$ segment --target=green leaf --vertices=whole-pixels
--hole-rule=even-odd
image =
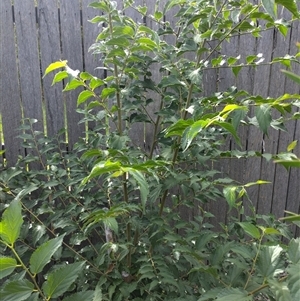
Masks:
[[[145,15],[147,13],[148,7],[146,6],[138,6],[137,9],[142,15]]]
[[[56,298],[64,294],[75,280],[77,279],[79,273],[82,269],[84,264],[84,262],[76,262],[78,263],[69,264],[50,273],[49,274],[47,278],[47,281],[44,282],[42,288],[44,293],[49,299],[52,298]]]
[[[103,100],[110,96],[111,95],[115,94],[116,90],[115,88],[104,88],[101,93],[101,96]]]
[[[14,258],[6,257],[0,257],[0,279],[1,279],[11,274],[14,270],[17,265],[17,263],[15,259]]]
[[[261,235],[259,229],[260,228],[258,228],[254,225],[248,222],[239,222],[236,224],[240,225],[247,234],[256,239],[259,239]]]
[[[58,82],[59,82],[68,77],[68,73],[65,71],[61,71],[57,73],[56,73],[53,79],[52,85],[53,85]]]
[[[74,79],[71,80],[66,86],[63,90],[64,91],[69,91],[74,90],[79,87],[84,86],[84,83],[80,80],[74,78]]]
[[[50,240],[44,243],[36,249],[33,253],[30,258],[30,271],[34,274],[40,273],[48,262],[50,262],[50,260],[53,255],[61,245],[63,240],[63,235],[58,237]]]
[[[170,76],[163,77],[159,85],[162,88],[164,88],[172,86],[185,86],[185,83],[179,80],[178,77],[177,77],[173,75],[168,75]]]
[[[281,70],[285,75],[297,83],[300,84],[300,76],[293,73],[289,71],[285,70]]]
[[[32,293],[34,289],[34,284],[29,281],[25,279],[21,280],[17,280],[9,282],[5,285],[2,291],[0,291],[1,301],[20,301],[27,300],[30,296]]]
[[[214,300],[221,301],[252,301],[252,296],[249,296],[247,291],[237,288],[225,288],[218,294],[216,299]]]
[[[95,292],[91,290],[88,291],[80,292],[73,294],[70,296],[63,299],[62,301],[95,301],[102,301],[101,297],[98,296],[98,299],[94,299]]]
[[[94,91],[94,89],[100,86],[104,85],[104,81],[100,79],[96,78],[92,78],[89,85],[92,91]]]
[[[236,193],[237,187],[235,186],[228,186],[223,189],[223,194],[228,204],[230,209],[233,209],[231,208],[235,207],[235,203],[237,198]]]
[[[288,275],[289,273],[288,280],[288,286],[291,296],[292,301],[300,300],[300,279],[299,275],[300,269],[300,262],[296,263],[298,264],[291,265],[287,270]]]
[[[229,132],[235,139],[237,143],[237,144],[241,146],[241,143],[239,137],[237,135],[236,131],[234,127],[231,123],[225,122],[214,121],[213,124],[217,125],[223,128]]]
[[[266,134],[268,133],[268,129],[270,125],[272,120],[271,111],[270,112],[271,107],[269,105],[265,104],[264,104],[257,107],[256,108],[255,115],[260,128],[264,134]]]
[[[88,90],[84,90],[86,91],[83,91],[79,94],[77,102],[77,106],[78,106],[83,103],[88,99],[89,99],[89,98],[94,96],[94,93]]]
[[[176,123],[169,127],[166,131],[165,137],[178,136],[182,136],[183,132],[185,131],[187,127],[191,126],[193,124],[193,120],[189,119],[190,120],[185,120],[181,119],[176,122]]]
[[[182,145],[183,151],[186,151],[192,142],[193,140],[197,135],[210,121],[209,119],[207,120],[199,120],[195,122],[189,127],[188,127],[184,133],[184,135],[182,141]]]
[[[283,6],[287,9],[296,17],[300,16],[299,15],[296,2],[294,1],[296,0],[275,0],[275,3],[278,4],[282,5]]]
[[[293,159],[289,160],[276,160],[273,162],[281,165],[282,165],[287,169],[292,168],[290,167],[300,168],[300,159],[295,160],[297,159],[292,160]]]
[[[143,174],[139,171],[134,169],[130,169],[129,172],[135,179],[139,185],[140,188],[141,202],[143,210],[144,213],[145,211],[145,209],[147,198],[149,194],[149,190],[147,182]]]
[[[159,11],[155,11],[154,16],[155,20],[159,21],[163,16],[163,13]]]
[[[274,19],[278,18],[277,17],[276,14],[276,10],[275,1],[273,0],[262,0],[262,4],[266,12]]]
[[[57,61],[53,63],[52,63],[46,68],[44,76],[53,71],[57,69],[62,68],[67,66],[67,62],[69,61],[65,60],[63,61]]]
[[[86,183],[87,183],[87,181],[93,178],[101,175],[108,172],[114,172],[120,170],[121,166],[121,163],[117,161],[118,162],[113,162],[109,160],[108,161],[104,161],[100,162],[95,165],[90,173],[87,177],[83,179],[82,184],[82,185]]]
[[[298,140],[295,140],[293,141],[288,145],[287,150],[289,152],[293,150],[297,145]]]
[[[116,37],[111,39],[106,42],[106,45],[112,45],[116,46],[125,47],[123,48],[130,46],[130,42],[128,38],[124,37]]]
[[[289,260],[294,264],[298,264],[300,261],[300,239],[299,237],[296,239],[292,239],[289,244],[288,247],[288,252]]]
[[[18,198],[15,198],[10,204],[9,206],[4,212],[2,216],[2,220],[0,223],[0,236],[4,242],[5,242],[10,245],[13,245],[18,238],[19,236],[21,227],[23,223],[21,202],[16,199]]]
[[[295,300],[291,298],[291,295],[289,289],[287,285],[287,282],[279,282],[275,280],[271,279],[268,281],[269,283],[271,291],[274,293],[276,299],[274,300],[279,301],[296,301],[296,298]]]
[[[242,66],[234,66],[233,68],[232,66],[232,71],[235,77],[239,76],[238,75],[238,74],[242,68]]]
[[[99,9],[105,12],[109,12],[110,10],[109,4],[108,6],[106,2],[107,1],[97,1],[99,2],[94,2],[89,4],[88,6],[96,9]]]
[[[102,293],[101,286],[98,284],[96,287],[94,294],[94,297],[92,301],[102,301]],[[74,300],[69,300],[72,301]],[[82,300],[77,300],[80,301]]]
[[[280,262],[281,260],[280,255],[283,249],[278,245],[276,246],[263,246],[261,250],[260,251],[257,263],[257,267],[259,271],[262,275],[264,277],[272,277],[276,269],[280,268]]]
[[[244,185],[244,187],[249,187],[255,185],[267,184],[271,184],[273,182],[262,180],[258,180],[255,182],[251,182]]]

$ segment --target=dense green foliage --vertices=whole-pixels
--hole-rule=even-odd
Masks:
[[[300,267],[300,240],[291,237],[288,224],[279,221],[270,215],[244,215],[244,206],[251,204],[247,194],[247,187],[266,183],[259,179],[254,183],[238,184],[228,178],[222,178],[211,162],[225,156],[262,156],[258,153],[224,152],[221,147],[230,136],[239,144],[238,127],[256,126],[266,134],[269,128],[282,129],[286,121],[299,116],[291,109],[299,106],[299,95],[285,95],[275,99],[249,95],[248,91],[239,91],[234,87],[227,91],[208,96],[202,96],[202,73],[207,68],[230,67],[236,77],[241,69],[261,63],[259,54],[248,55],[245,62],[239,62],[239,58],[217,56],[224,40],[241,33],[257,38],[262,30],[275,27],[285,36],[290,21],[283,21],[277,17],[277,6],[290,10],[292,19],[299,18],[295,1],[271,0],[252,4],[248,1],[170,0],[162,10],[157,4],[154,15],[147,14],[147,7],[135,6],[134,1],[124,1],[124,10],[118,10],[114,1],[102,0],[91,4],[100,14],[90,22],[104,25],[90,50],[101,57],[106,78],[97,78],[91,74],[72,70],[66,61],[55,62],[46,69],[45,75],[60,68],[64,69],[55,74],[53,83],[65,80],[65,91],[82,89],[77,99],[78,109],[88,130],[69,152],[63,129],[56,137],[47,137],[34,129],[35,119],[24,120],[20,136],[27,154],[15,167],[1,170],[0,189],[2,219],[0,225],[0,278],[3,282],[0,293],[2,301],[42,300],[85,301],[114,300],[204,300],[232,301],[265,300],[294,301],[300,299],[300,284],[298,274]],[[233,214],[226,225],[222,224],[219,231],[211,224],[216,224],[212,213],[206,211],[206,204],[215,201],[226,203]],[[136,124],[153,126],[153,135],[149,149],[137,144],[130,133]],[[126,14],[127,7],[131,7],[157,24],[158,31],[130,19]],[[293,141],[286,154],[272,154],[279,164],[289,160],[297,161],[290,152],[297,143]],[[266,64],[281,63],[285,66],[298,59],[296,55],[276,59]],[[173,12],[177,22],[174,26],[164,21],[163,14]],[[181,214],[192,207],[196,213],[191,221],[183,219]],[[297,224],[300,217],[292,215],[291,221]],[[154,78],[152,72],[159,70],[160,78]],[[264,26],[257,27],[257,20],[264,20]]]

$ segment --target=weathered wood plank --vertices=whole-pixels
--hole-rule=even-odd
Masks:
[[[80,0],[74,0],[72,1],[60,1],[61,42],[62,46],[63,59],[68,60],[68,64],[71,69],[82,71],[83,69],[82,40],[80,8]],[[81,137],[84,130],[84,124],[79,124],[79,122],[83,116],[76,112],[77,106],[77,99],[80,89],[76,89],[75,91],[69,91],[64,94],[65,98],[66,113],[68,137],[68,145],[70,150],[72,149],[79,137]]]
[[[39,38],[40,44],[41,68],[43,73],[50,63],[63,59],[62,58],[60,44],[59,24],[58,7],[58,2],[56,1],[39,0],[38,3]],[[64,110],[62,90],[63,86],[61,82],[51,86],[54,74],[50,74],[43,78],[43,95],[45,104],[45,108],[47,129],[47,135],[51,137],[64,127]]]
[[[12,10],[12,4],[10,0],[2,0],[0,6],[0,71],[0,112],[2,116],[2,127],[6,152],[5,156],[7,161],[8,166],[12,166],[16,163],[18,155],[23,155],[24,151],[21,147],[21,140],[15,137],[18,134],[17,129],[19,128],[22,116],[21,109],[20,89],[18,76],[16,52],[14,36],[14,28]]]
[[[37,119],[39,122],[35,124],[35,129],[43,130],[42,100],[41,93],[41,76],[39,58],[38,39],[37,32],[36,15],[34,1],[30,0],[25,0],[23,1],[15,1],[15,13],[16,37],[18,49],[19,71],[21,92],[21,96],[24,112],[24,117]]]

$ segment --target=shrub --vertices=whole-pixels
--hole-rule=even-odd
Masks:
[[[239,91],[235,88],[209,96],[202,96],[202,72],[207,68],[221,68],[225,63],[237,77],[241,68],[255,66],[261,62],[258,54],[249,55],[244,64],[237,58],[216,55],[224,42],[234,35],[243,33],[258,37],[261,30],[274,26],[286,34],[287,23],[277,22],[276,12],[278,3],[291,11],[295,19],[299,16],[294,1],[262,1],[258,5],[246,1],[168,1],[162,12],[157,7],[153,16],[147,14],[147,7],[134,6],[133,1],[125,1],[124,8],[132,7],[159,25],[157,31],[136,22],[118,10],[114,1],[102,0],[90,5],[103,13],[90,21],[105,25],[90,50],[100,55],[107,77],[100,79],[86,72],[73,71],[66,61],[57,61],[48,67],[45,74],[63,67],[54,77],[53,83],[65,80],[65,91],[82,88],[77,100],[78,109],[83,115],[82,122],[92,126],[76,144],[70,153],[65,146],[64,130],[52,138],[34,130],[35,119],[24,120],[21,137],[24,142],[24,148],[33,150],[13,168],[2,171],[0,179],[3,214],[0,229],[1,244],[0,275],[4,280],[1,293],[2,300],[94,300],[245,300],[296,300],[299,296],[300,240],[291,238],[288,226],[271,216],[253,214],[247,217],[243,213],[243,208],[248,204],[247,187],[267,183],[261,179],[254,183],[240,184],[228,178],[222,178],[211,163],[223,156],[237,156],[237,152],[223,151],[221,147],[230,136],[239,144],[238,126],[256,126],[266,134],[270,126],[278,129],[290,117],[291,107],[298,104],[295,95],[286,95],[275,99],[249,95],[246,91]],[[206,210],[206,204],[215,201],[222,202],[222,198],[226,200],[230,210],[236,212],[218,232],[211,223],[214,215]],[[154,129],[149,149],[136,145],[131,132],[136,124],[147,124]],[[176,9],[177,24],[173,27],[161,17],[166,13]],[[195,207],[197,212],[190,221],[183,218],[182,212]],[[274,59],[266,64],[280,63],[287,64],[295,57]],[[158,68],[161,76],[157,82],[152,76],[153,68]],[[257,19],[266,21],[264,27],[256,27]],[[166,35],[171,35],[176,42],[167,43]],[[279,111],[280,118],[273,118],[273,111]],[[238,156],[246,157],[250,155],[239,151]],[[209,47],[210,41],[214,41],[216,47]]]

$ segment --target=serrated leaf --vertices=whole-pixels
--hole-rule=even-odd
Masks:
[[[300,262],[300,238],[296,238],[298,239],[292,239],[289,244],[288,247],[288,252],[289,260],[294,264],[296,264]]]
[[[88,90],[84,90],[86,91],[83,91],[79,94],[77,102],[77,106],[78,106],[83,103],[88,99],[89,99],[89,98],[94,96],[94,93]]]
[[[44,293],[47,297],[48,298],[56,298],[64,294],[75,280],[77,279],[78,275],[82,268],[84,264],[84,262],[76,262],[78,263],[69,264],[64,267],[58,269],[48,274],[47,280],[44,282],[42,288]]]
[[[272,119],[270,108],[272,107],[268,106],[270,105],[264,104],[257,107],[256,108],[255,113],[257,121],[259,125],[259,127],[264,134],[266,134],[268,133],[268,129],[271,123]]]
[[[247,234],[256,239],[259,239],[261,235],[259,229],[254,225],[248,222],[239,222],[236,224],[240,225]]]
[[[30,271],[34,274],[40,273],[48,262],[50,262],[50,260],[53,255],[61,245],[63,240],[63,235],[58,237],[50,240],[44,243],[36,249],[33,253],[30,258]]]
[[[274,300],[279,301],[294,301],[291,297],[291,295],[288,287],[286,282],[279,282],[275,280],[271,279],[270,281],[269,279],[269,283],[271,291],[273,291],[274,294],[276,299]]]
[[[95,290],[94,295],[93,301],[102,301],[102,291],[100,285],[97,285]],[[71,299],[70,301],[72,301]],[[80,301],[79,299],[78,301]]]
[[[298,264],[292,265],[287,269],[288,275],[289,273],[288,280],[288,286],[290,293],[292,301],[300,300],[300,279],[299,275],[300,271],[300,262],[296,263]]]
[[[67,62],[69,61],[65,60],[63,61],[57,61],[53,63],[52,63],[46,68],[44,76],[53,71],[57,69],[62,68],[67,66]]]
[[[95,292],[91,290],[88,291],[80,292],[73,294],[70,296],[63,299],[62,301],[95,301],[102,301],[102,298],[100,296],[96,296],[99,298],[95,299],[94,298]]]
[[[17,263],[15,259],[14,258],[6,257],[0,257],[0,279],[1,279],[9,275],[13,272],[17,265]]]
[[[274,19],[278,18],[277,17],[276,14],[276,10],[275,1],[273,0],[263,0],[261,1],[264,8],[267,13]]]
[[[21,279],[23,280],[17,280],[9,282],[5,285],[2,291],[0,292],[1,296],[1,301],[20,301],[27,300],[30,296],[32,293],[34,289],[34,284],[29,281],[25,279]]]
[[[289,152],[293,150],[297,145],[298,140],[295,140],[293,141],[288,145],[287,150]]]
[[[275,270],[279,268],[280,260],[281,260],[280,255],[282,251],[282,248],[278,245],[276,246],[265,246],[261,248],[258,259],[257,263],[257,267],[259,271],[262,275],[264,277],[270,277],[274,275]]]
[[[247,291],[237,288],[225,288],[218,294],[216,299],[214,300],[221,301],[252,301],[252,296],[249,296]]]
[[[0,236],[4,242],[5,242],[10,245],[13,245],[18,238],[19,236],[21,227],[23,223],[21,202],[16,198],[10,203],[9,207],[4,211],[4,212],[2,216],[2,220],[0,223]]]

